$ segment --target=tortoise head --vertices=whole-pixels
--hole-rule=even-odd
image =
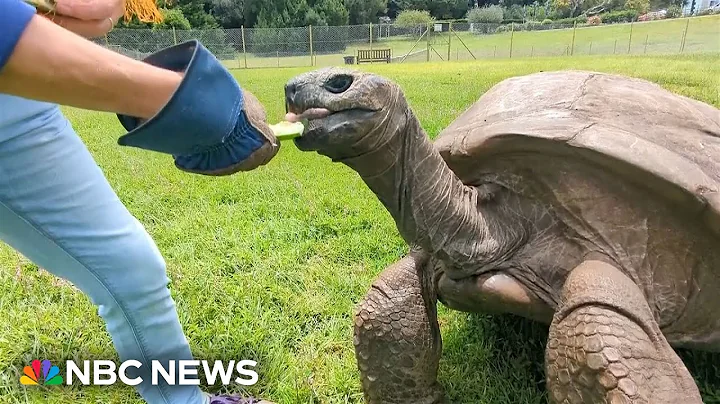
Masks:
[[[389,130],[396,131],[406,120],[407,105],[398,86],[389,80],[373,74],[340,68],[326,68],[302,74],[291,79],[285,86],[287,120],[293,121],[309,119],[304,135],[294,140],[297,147],[304,151],[315,151],[326,156],[336,159],[363,154],[382,146]]]

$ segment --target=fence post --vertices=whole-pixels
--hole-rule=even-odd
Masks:
[[[451,59],[451,49],[452,29],[452,22],[449,22],[448,39],[448,45],[447,58],[449,62]]]
[[[369,36],[370,34],[369,40],[370,50],[374,49],[373,48],[373,25],[371,22],[369,25]]]
[[[682,38],[680,52],[681,54],[684,50],[685,42],[686,42],[686,38],[690,20],[690,18],[688,18],[686,24],[686,25]]]
[[[511,27],[511,32],[510,45],[509,54],[509,58],[512,58],[513,45],[514,31],[514,23],[510,23]]]
[[[613,54],[616,54],[617,43],[617,39],[615,39],[614,46]]]
[[[314,59],[313,44],[313,34],[312,25],[309,25],[309,43],[311,67],[315,65]]]
[[[631,48],[632,35],[633,29],[633,25],[634,21],[631,21],[630,28],[629,41],[628,46],[627,53],[630,54]]]
[[[644,45],[644,54],[648,53],[647,52],[648,40],[649,34],[646,34],[646,37]]]
[[[572,39],[570,51],[570,56],[574,55],[574,47],[576,32],[577,21],[574,21],[574,23]]]
[[[589,47],[589,51],[588,55],[591,55],[592,53],[592,42],[591,40]]]
[[[178,43],[176,33],[175,27],[173,25],[172,29],[174,41],[174,44],[177,45]]]
[[[241,26],[241,34],[242,46],[244,58],[244,66],[247,70],[247,55],[246,50],[245,33],[244,26],[245,25]]]
[[[432,23],[427,23],[427,25],[426,30],[427,28],[426,35],[426,45],[427,55],[426,58],[428,63],[430,60],[430,24]]]

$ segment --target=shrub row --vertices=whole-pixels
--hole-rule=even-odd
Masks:
[[[624,23],[634,21],[636,21],[638,17],[638,12],[634,10],[619,10],[621,11],[606,12],[592,17],[599,17],[602,23]],[[558,19],[554,20],[546,19],[541,23],[545,24],[572,25],[575,23],[582,24],[588,23],[588,17],[584,16],[580,16],[576,17]],[[515,22],[523,22],[521,21],[512,21]]]
[[[635,10],[619,10],[621,11],[616,11],[605,13],[599,15],[603,23],[624,23],[633,21],[637,20],[638,16],[638,12]]]

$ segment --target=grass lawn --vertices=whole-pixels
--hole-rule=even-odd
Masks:
[[[577,28],[573,42],[573,27],[541,31],[526,31],[479,35],[467,32],[469,24],[457,24],[457,36],[446,33],[430,33],[430,61],[446,61],[449,53],[450,60],[472,60],[473,56],[478,59],[554,56],[566,55],[573,48],[573,55],[652,54],[671,54],[680,53],[684,32],[687,25],[687,35],[682,53],[720,52],[720,15],[675,19]],[[344,63],[342,55],[357,55],[357,49],[368,49],[369,28],[356,26],[335,29],[350,36],[350,42],[344,53],[318,54],[314,57],[316,66],[338,65]],[[407,54],[412,54],[403,63],[427,61],[428,42],[426,38],[419,39],[394,38],[375,41],[373,48],[391,48],[393,57],[402,57]],[[247,54],[247,67],[288,67],[309,66],[311,62],[309,53],[304,56],[288,56],[272,53],[261,55]],[[231,55],[225,62],[230,67],[244,67],[245,57],[240,53],[234,60]],[[316,40],[313,44],[316,53],[329,45]]]
[[[180,173],[165,156],[117,146],[116,140],[123,132],[114,115],[68,108],[64,109],[124,203],[150,231],[166,259],[182,323],[197,359],[256,359],[259,363],[260,382],[246,391],[280,403],[362,403],[352,344],[352,310],[379,271],[402,256],[406,248],[388,214],[355,173],[316,154],[299,152],[291,143],[284,143],[279,155],[268,165],[250,173],[221,178],[210,178]],[[131,387],[23,388],[18,381],[22,369],[32,358],[71,359],[115,359],[115,353],[96,310],[85,296],[27,261],[12,250],[0,244],[0,403],[141,403]],[[716,55],[672,57],[636,56],[513,59],[493,61],[361,66],[398,81],[427,131],[432,138],[491,86],[508,77],[540,71],[576,68],[620,73],[652,80],[671,90],[720,107],[720,58]],[[468,315],[439,308],[444,347],[440,376],[452,403],[545,403],[543,360],[546,327],[509,316]],[[282,94],[284,81],[310,68],[237,70],[236,77],[266,105],[270,121],[278,121],[284,113]],[[700,386],[706,403],[720,401],[720,355],[681,352]]]

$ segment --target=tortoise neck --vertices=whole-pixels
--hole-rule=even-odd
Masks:
[[[383,134],[373,133],[369,136],[383,136],[385,141],[375,143],[379,145],[371,151],[355,157],[339,160],[358,173],[370,189],[374,192],[393,218],[401,235],[410,246],[416,245],[431,253],[456,270],[464,272],[477,269],[477,262],[495,253],[489,240],[487,224],[478,208],[478,192],[476,188],[465,186],[449,167],[431,142],[411,110],[407,108],[403,123],[384,126]]]

